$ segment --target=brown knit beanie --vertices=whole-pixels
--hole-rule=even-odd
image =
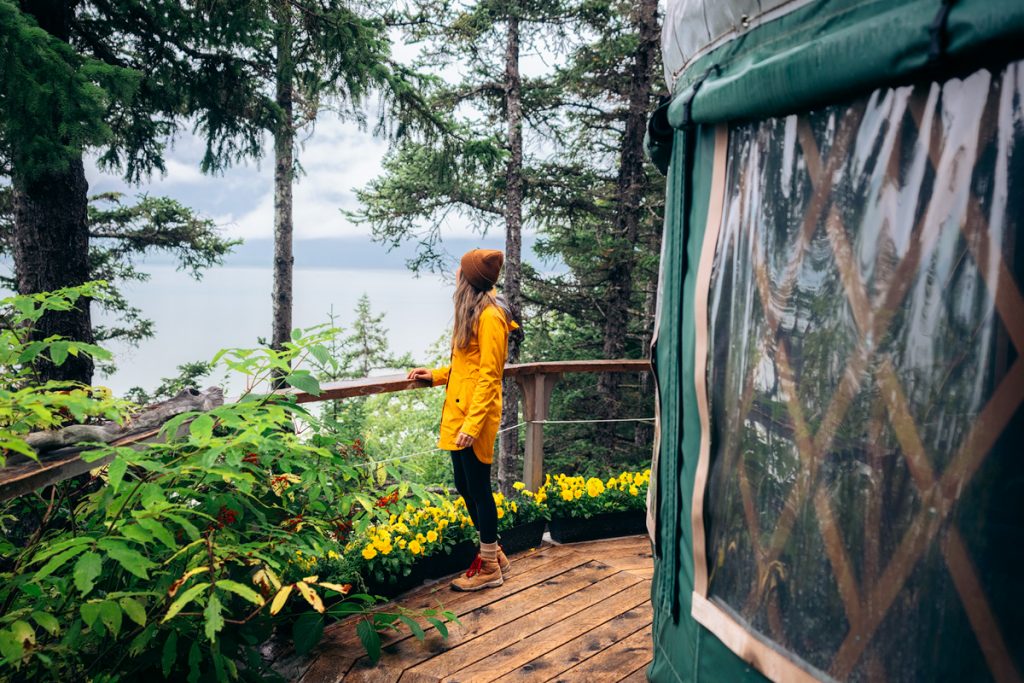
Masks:
[[[497,282],[504,259],[503,252],[495,250],[473,249],[465,253],[461,260],[461,273],[471,285],[477,289],[484,291],[488,291],[494,287]]]

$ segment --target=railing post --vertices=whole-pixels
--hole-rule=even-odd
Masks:
[[[523,412],[526,423],[525,449],[523,481],[529,491],[538,491],[544,482],[543,469],[543,421],[547,420],[549,413],[550,399],[553,387],[562,375],[555,373],[519,374],[516,379],[523,397]]]

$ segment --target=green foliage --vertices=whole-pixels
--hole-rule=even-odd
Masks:
[[[64,170],[69,159],[85,147],[104,143],[111,139],[112,133],[105,120],[106,110],[115,101],[123,101],[134,95],[142,79],[138,72],[113,66],[77,53],[70,45],[42,29],[11,0],[0,0],[0,41],[4,46],[4,59],[0,64],[0,139],[4,144],[7,159],[27,178],[52,170]]]
[[[258,679],[269,674],[257,651],[277,624],[286,624],[302,649],[310,648],[322,631],[323,619],[364,612],[372,604],[346,596],[357,578],[340,540],[343,527],[362,529],[376,520],[380,510],[361,493],[376,483],[348,457],[317,417],[285,395],[248,392],[237,401],[200,414],[191,413],[174,416],[162,429],[164,440],[138,447],[98,446],[82,455],[97,465],[87,483],[70,481],[51,487],[50,496],[32,496],[7,502],[0,509],[5,541],[0,546],[0,677],[41,678],[136,680],[151,676],[196,680]],[[0,362],[3,386],[25,387],[0,394],[5,417],[2,435],[9,451],[29,451],[23,437],[29,429],[53,426],[61,408],[82,421],[94,416],[122,417],[124,405],[90,389],[32,385],[25,344],[18,346],[25,325],[47,310],[73,305],[79,296],[102,294],[98,286],[33,297],[16,297],[3,302],[8,323],[1,332],[10,350]],[[282,350],[228,349],[214,361],[254,378],[252,386],[263,386],[275,371],[291,368],[291,382],[298,385],[303,362],[332,335],[328,329],[297,332]],[[298,557],[333,557],[337,557],[331,576],[306,575]],[[52,339],[32,351],[53,355],[61,340]],[[68,345],[67,352],[102,352]]]
[[[104,389],[64,382],[38,383],[37,363],[47,362],[60,366],[71,356],[85,354],[101,360],[110,358],[109,353],[94,345],[52,337],[32,340],[32,326],[48,311],[65,311],[74,307],[85,297],[102,300],[109,290],[99,281],[78,288],[26,296],[10,297],[0,300],[0,371],[0,465],[4,466],[7,456],[14,452],[36,460],[36,453],[24,440],[28,432],[54,428],[76,423],[84,423],[96,418],[123,421],[126,416],[127,403],[115,400]]]
[[[357,302],[349,334],[343,336],[342,328],[336,327],[338,317],[332,309],[328,314],[330,327],[336,332],[324,343],[322,350],[313,352],[311,367],[318,381],[334,381],[367,377],[374,371],[382,369],[402,369],[412,366],[413,360],[408,355],[396,356],[390,351],[387,330],[384,326],[384,313],[374,315],[368,294],[364,293]],[[380,395],[363,398],[352,398],[341,401],[326,401],[321,408],[324,422],[336,432],[339,438],[350,443],[364,440],[371,423],[377,419],[386,420],[394,413],[382,404]]]
[[[121,288],[124,283],[148,281],[150,275],[136,266],[139,260],[149,254],[160,252],[174,255],[179,268],[198,280],[206,269],[223,263],[223,258],[241,241],[223,238],[212,221],[198,216],[189,208],[170,198],[140,195],[135,203],[126,203],[121,193],[105,193],[91,197],[88,212],[90,247],[90,278],[107,282],[106,295],[97,302],[100,309],[116,316],[117,322],[114,326],[94,325],[94,337],[100,342],[118,339],[134,343],[154,335],[153,322],[143,317],[142,311],[130,303]],[[13,192],[11,187],[0,187],[0,256],[11,257],[15,225],[13,214]],[[0,282],[10,289],[17,289],[13,276],[0,276]],[[115,370],[109,358],[103,365],[108,374]]]

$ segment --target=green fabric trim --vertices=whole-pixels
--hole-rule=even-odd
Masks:
[[[667,187],[664,257],[659,334],[654,354],[661,402],[661,438],[658,476],[661,480],[657,514],[661,545],[652,585],[652,600],[654,607],[654,658],[648,670],[650,681],[692,683],[764,681],[763,677],[690,617],[692,591],[694,586],[691,505],[700,441],[700,426],[696,402],[694,345],[695,341],[694,296],[697,266],[702,251],[711,188],[715,138],[713,127],[699,127],[691,131],[677,133],[673,142]],[[683,245],[684,221],[682,210],[684,163],[692,163],[693,201],[689,217],[689,240]],[[684,135],[697,135],[693,160],[684,159]],[[679,622],[673,623],[672,608],[674,600],[679,600]],[[683,272],[683,249],[690,267]],[[678,557],[678,574],[672,572]]]
[[[928,59],[933,39],[929,29],[942,4],[937,0],[914,0],[898,3],[888,0],[832,0],[810,4],[752,30],[693,62],[678,79],[668,119],[674,127],[684,125],[684,104],[692,98],[691,117],[697,124],[785,115],[852,98],[882,86],[898,84],[926,77],[945,77],[965,73],[984,66],[997,66],[1024,55],[1024,3],[1019,0],[959,0],[952,5],[946,25],[944,57],[936,63]],[[715,69],[694,97],[692,86],[710,69]]]

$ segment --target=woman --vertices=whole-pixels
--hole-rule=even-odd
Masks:
[[[465,254],[456,273],[455,310],[451,366],[437,369],[416,368],[409,373],[409,379],[430,380],[434,386],[446,385],[438,448],[450,451],[456,488],[463,498],[480,538],[479,554],[465,575],[451,584],[454,590],[471,591],[503,585],[503,573],[509,570],[508,560],[497,543],[497,513],[490,482],[490,471],[502,408],[502,382],[509,333],[518,326],[494,290],[504,258],[500,251],[474,249]]]

